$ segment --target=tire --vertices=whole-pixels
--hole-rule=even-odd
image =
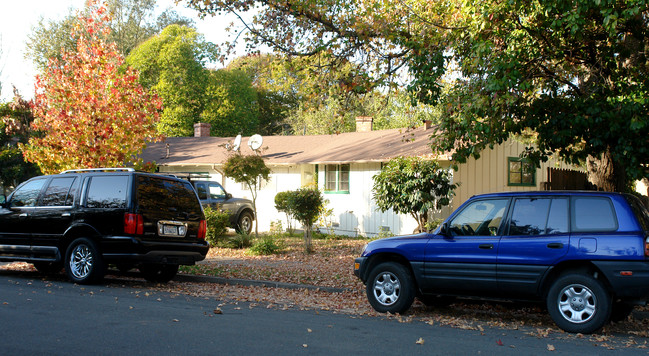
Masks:
[[[410,271],[404,265],[394,262],[384,262],[373,268],[369,275],[368,281],[366,285],[366,292],[369,302],[374,309],[379,312],[401,313],[409,309],[414,300],[415,294],[415,285]]]
[[[569,274],[558,278],[551,286],[546,299],[548,311],[555,323],[566,332],[589,334],[601,329],[610,319],[612,302],[609,294],[602,282],[588,275],[582,274]]]
[[[43,274],[50,275],[54,274],[58,274],[63,268],[63,264],[60,262],[34,262],[33,264],[37,271]]]
[[[236,229],[236,231],[240,233],[244,233],[249,235],[252,231],[253,223],[253,216],[250,212],[246,211],[245,211],[240,214],[237,224]]]
[[[142,264],[139,268],[141,274],[147,281],[159,283],[166,283],[173,279],[176,275],[180,266],[176,264]]]
[[[65,267],[67,274],[71,281],[80,284],[86,284],[97,283],[103,279],[105,272],[105,264],[97,246],[92,240],[85,238],[78,238],[71,243],[67,250],[66,257]]]

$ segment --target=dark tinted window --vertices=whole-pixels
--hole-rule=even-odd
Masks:
[[[207,198],[207,192],[206,185],[203,183],[197,183],[196,185],[198,197],[202,200],[206,200]]]
[[[75,191],[72,188],[75,181],[76,177],[58,177],[52,179],[44,194],[40,205],[45,206],[58,206],[73,205]]]
[[[37,179],[28,182],[13,193],[10,204],[14,207],[26,207],[35,206],[40,192],[46,180],[47,179]]]
[[[643,231],[649,231],[649,213],[645,207],[642,203],[639,198],[631,195],[625,195],[625,198],[630,205],[637,219],[640,224]]]
[[[575,197],[573,200],[573,231],[578,232],[591,232],[612,231],[617,230],[617,221],[613,206],[609,198],[602,197]]]
[[[138,174],[137,181],[137,200],[140,210],[152,212],[168,213],[172,212],[176,214],[181,213],[199,217],[201,213],[201,207],[194,190],[189,182],[172,180],[159,177],[142,176]]]
[[[546,234],[554,234],[569,233],[569,206],[567,198],[556,198],[551,200],[552,201],[547,223],[546,228]]]
[[[568,233],[568,203],[566,198],[525,198],[516,200],[513,209],[509,233],[511,235],[536,235]]]
[[[91,178],[86,201],[86,206],[92,208],[125,208],[127,204],[128,176],[124,175],[116,175],[112,176],[96,176]]]

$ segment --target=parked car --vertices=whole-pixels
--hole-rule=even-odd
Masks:
[[[646,302],[649,297],[649,213],[637,197],[620,193],[549,191],[487,194],[473,197],[463,204],[433,232],[371,241],[355,261],[354,272],[366,285],[366,293],[372,307],[380,312],[405,312],[417,296],[426,304],[447,303],[457,296],[544,301],[554,322],[566,332],[589,333],[599,330],[611,319],[622,320],[632,311],[633,305]]]
[[[247,234],[251,234],[254,218],[254,212],[251,200],[240,198],[234,198],[231,194],[226,192],[222,185],[217,182],[202,180],[190,180],[196,189],[196,190],[202,205],[206,206],[226,212],[230,215],[229,220],[229,226],[239,232],[243,232]]]
[[[186,180],[139,172],[129,169],[88,169],[61,172],[61,174],[35,177],[21,184],[6,198],[3,194],[0,209],[0,261],[23,261],[33,263],[37,270],[47,273],[58,272],[64,267],[70,280],[81,284],[97,282],[103,278],[107,265],[113,264],[122,269],[137,267],[148,281],[167,282],[176,275],[179,265],[191,265],[205,258],[210,246],[205,240],[206,222],[199,200],[192,186]]]

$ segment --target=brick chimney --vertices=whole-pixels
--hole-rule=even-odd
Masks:
[[[373,127],[373,117],[365,116],[358,116],[360,117],[356,117],[356,132],[368,132],[372,131]]]
[[[210,136],[211,124],[209,123],[197,123],[195,124],[194,125],[194,137],[208,137]]]

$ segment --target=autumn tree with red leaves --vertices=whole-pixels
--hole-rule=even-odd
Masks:
[[[71,35],[78,38],[76,51],[63,51],[60,60],[51,59],[48,67],[42,75],[36,77],[36,92],[34,102],[34,121],[32,125],[34,133],[27,144],[21,147],[26,160],[37,163],[43,173],[54,173],[67,169],[123,166],[127,165],[138,166],[142,164],[136,156],[145,148],[146,142],[159,140],[155,127],[162,104],[157,95],[147,93],[138,82],[139,73],[131,68],[124,68],[124,57],[118,51],[115,44],[105,42],[110,18],[104,5],[92,0],[88,0],[87,7],[90,11],[80,17],[79,25],[75,27]]]

